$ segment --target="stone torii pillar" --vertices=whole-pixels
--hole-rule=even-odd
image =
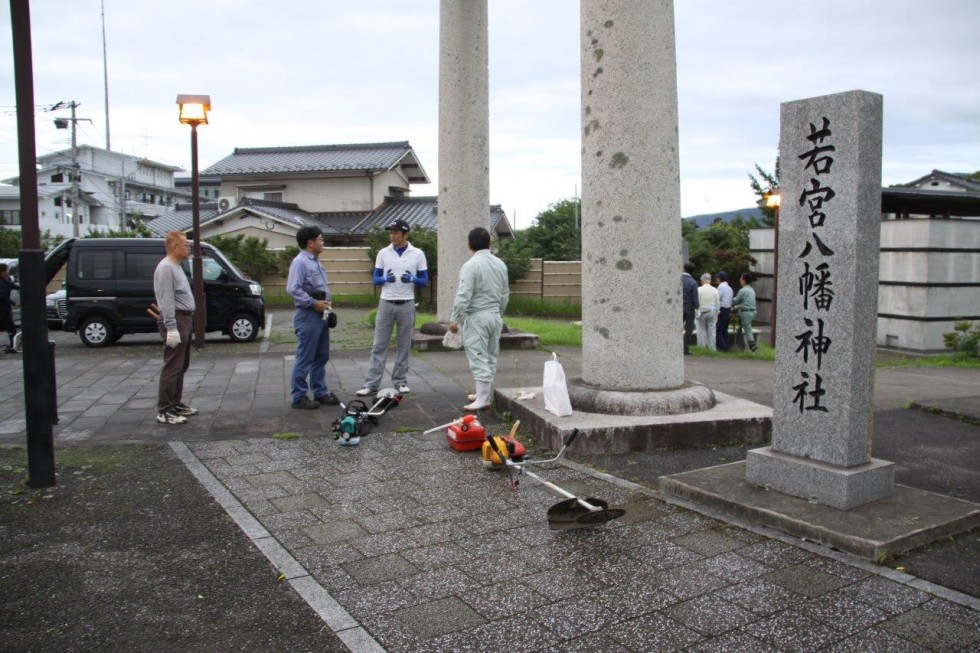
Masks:
[[[440,0],[439,126],[438,254],[437,317],[439,322],[449,322],[457,287],[459,269],[468,258],[467,237],[470,230],[480,226],[489,228],[489,132],[488,45],[488,19],[487,0]]]
[[[663,414],[693,412],[710,408],[715,400],[710,388],[684,382],[680,245],[681,241],[676,64],[672,0],[581,0],[582,157],[582,291],[583,341],[582,378],[570,380],[569,391],[575,410],[616,414]]]

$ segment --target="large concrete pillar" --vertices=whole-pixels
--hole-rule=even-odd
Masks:
[[[467,236],[472,227],[489,227],[489,145],[488,36],[487,0],[440,0],[439,133],[439,184],[438,275],[437,314],[439,322],[448,322],[451,313],[461,265],[468,259]]]
[[[604,390],[635,392],[673,390],[684,385],[681,286],[681,243],[676,66],[672,0],[582,0],[581,6],[582,149],[583,383]]]

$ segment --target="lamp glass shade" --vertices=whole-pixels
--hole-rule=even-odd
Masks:
[[[207,113],[210,109],[210,97],[206,95],[178,95],[177,100],[179,107],[179,121],[183,124],[207,124]]]
[[[771,208],[780,206],[780,193],[771,193],[766,195],[766,205]]]

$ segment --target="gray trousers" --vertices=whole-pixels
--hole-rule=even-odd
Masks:
[[[391,378],[395,386],[407,383],[408,367],[408,360],[414,326],[415,310],[414,302],[410,301],[403,304],[397,304],[381,299],[378,308],[370,362],[365,379],[365,386],[373,390],[379,389],[384,375],[389,345],[393,328],[397,325],[396,352]]]

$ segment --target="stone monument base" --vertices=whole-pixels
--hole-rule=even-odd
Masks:
[[[419,330],[413,333],[412,342],[412,348],[418,351],[451,351],[442,346],[442,339],[448,329],[448,323],[436,322],[424,323]],[[535,349],[538,345],[539,339],[536,334],[518,331],[505,326],[500,338],[500,349]]]
[[[752,484],[776,490],[782,493],[809,500],[814,500],[824,505],[845,510],[891,496],[894,490],[894,463],[872,458],[869,463],[847,468],[835,466],[815,460],[798,457],[775,451],[771,446],[748,451],[746,462],[746,481]]]
[[[873,560],[903,552],[958,533],[966,532],[980,525],[980,504],[896,484],[892,496],[845,511],[766,489],[746,482],[745,461],[739,462],[659,477],[659,489],[662,493],[682,498],[732,517],[774,528],[792,535]]]
[[[555,452],[560,448],[563,440],[575,428],[581,433],[573,446],[573,451],[585,454],[642,452],[666,448],[698,448],[739,443],[764,443],[770,439],[772,411],[769,407],[714,391],[715,405],[708,410],[694,413],[667,415],[616,415],[576,411],[566,417],[558,417],[545,410],[541,386],[517,388],[497,388],[493,394],[496,413],[506,413],[522,422],[522,431],[530,434],[538,442]],[[535,393],[532,399],[516,400],[523,393]]]
[[[646,392],[605,390],[586,385],[580,376],[569,378],[567,384],[571,404],[576,411],[614,415],[674,415],[701,412],[715,407],[716,400],[713,391],[703,384],[687,382],[679,388]]]

